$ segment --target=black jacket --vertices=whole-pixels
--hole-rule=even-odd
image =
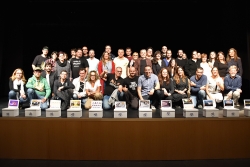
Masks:
[[[189,78],[197,73],[196,72],[196,71],[198,67],[200,67],[201,60],[198,59],[196,62],[191,59],[189,59],[186,64],[184,68],[185,69],[185,73],[187,76]]]
[[[49,76],[50,83],[49,83],[51,90],[52,93],[53,91],[54,85],[54,81],[57,79],[56,72],[51,72]],[[41,76],[45,78],[46,80],[46,71],[42,71]]]

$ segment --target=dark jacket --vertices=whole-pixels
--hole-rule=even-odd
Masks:
[[[139,76],[140,74],[140,62],[141,58],[139,58],[135,61],[134,66],[136,70],[136,75]],[[150,59],[146,58],[146,65],[149,65],[152,69],[152,63]]]
[[[53,89],[55,96],[57,93],[57,91],[59,87],[64,86],[64,88],[60,90],[62,91],[70,89],[74,89],[75,87],[71,81],[67,79],[65,81],[63,85],[60,81],[60,79],[56,80],[55,79],[54,86],[54,91]]]
[[[158,62],[153,62],[152,60],[152,65],[153,73],[156,75],[158,75],[160,71],[162,68],[166,68],[167,66],[164,60],[161,61],[161,67]]]
[[[49,79],[50,83],[49,83],[51,90],[51,92],[53,92],[54,82],[57,78],[56,73],[57,72],[51,72],[49,76]],[[41,76],[46,79],[46,71],[42,71]]]
[[[235,65],[237,68],[237,74],[241,76],[242,76],[243,72],[242,63],[240,58],[238,59],[236,60],[238,61],[234,61],[234,59],[232,59],[226,63],[228,63],[228,70],[230,66]]]
[[[14,89],[13,84],[13,82],[11,78],[9,80],[9,89],[15,91],[15,92],[19,92],[20,94],[20,89]],[[24,83],[23,87],[24,85],[24,91],[26,94],[27,90],[26,85]]]
[[[196,71],[198,67],[200,67],[201,60],[198,59],[196,62],[191,59],[189,59],[186,64],[184,68],[185,72],[185,73],[188,77],[189,78],[196,74]]]

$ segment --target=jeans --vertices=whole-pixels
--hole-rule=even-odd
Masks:
[[[30,103],[32,99],[42,99],[45,97],[43,96],[42,96],[36,93],[36,91],[30,88],[27,90],[27,94],[30,101]],[[43,103],[41,103],[41,106],[40,106],[42,110],[44,110],[48,108],[48,104],[47,100]]]
[[[193,95],[191,94],[190,98],[192,99],[194,107],[197,107],[199,105],[203,105],[203,100],[205,99],[206,95],[206,94],[204,90],[200,90],[197,95]]]
[[[9,92],[9,99],[15,99],[19,100],[20,104],[24,103],[28,101],[28,97],[26,97],[26,99],[21,98],[23,97],[20,98],[19,96],[20,94],[19,93],[12,90]]]
[[[81,100],[81,105],[84,106],[85,106],[85,104],[88,98],[85,97],[79,98],[78,99],[78,95],[74,93],[73,95],[73,99],[76,100]]]
[[[108,104],[110,96],[106,95],[104,95],[103,100],[103,109],[105,110],[112,109],[110,108],[113,106],[109,105],[109,102]],[[119,92],[117,92],[118,98],[119,101],[123,101],[124,100],[123,95],[124,97],[124,92],[117,91]]]

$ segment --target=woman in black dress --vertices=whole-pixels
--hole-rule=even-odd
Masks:
[[[178,67],[177,69],[177,73],[175,74],[173,83],[174,87],[173,100],[173,102],[175,102],[177,106],[181,105],[182,107],[182,100],[183,98],[187,98],[188,97],[189,85],[189,81],[187,77],[185,76],[184,71],[182,67]]]
[[[224,77],[227,75],[228,71],[228,65],[225,59],[224,53],[220,51],[221,52],[218,52],[217,60],[215,61],[214,66],[215,67],[217,67],[220,77],[224,80]]]
[[[156,51],[154,54],[154,57],[152,61],[152,65],[153,73],[156,75],[158,75],[160,71],[162,68],[166,68],[167,67],[165,61],[161,59],[161,53],[160,51]]]
[[[173,78],[176,72],[177,66],[176,60],[173,58],[172,57],[168,65],[167,70],[170,76],[170,78]]]
[[[174,91],[173,81],[171,80],[167,70],[166,68],[162,68],[158,75],[160,86],[160,92],[161,90],[160,96],[160,100],[172,100],[172,95]]]

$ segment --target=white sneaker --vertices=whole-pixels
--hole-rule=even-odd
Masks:
[[[202,109],[203,108],[202,105],[198,105],[198,109]]]
[[[151,108],[152,110],[156,110],[155,106],[152,105]]]

